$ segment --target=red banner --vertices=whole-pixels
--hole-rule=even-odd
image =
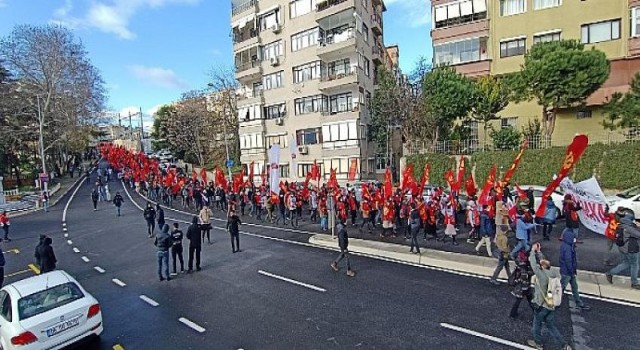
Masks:
[[[355,181],[356,174],[357,168],[357,159],[352,159],[350,165],[348,175],[348,181],[352,182]]]
[[[559,172],[556,177],[547,187],[543,193],[541,203],[536,212],[536,217],[543,217],[544,213],[546,200],[559,185],[562,180],[566,177],[575,164],[580,158],[588,145],[588,137],[585,135],[576,135],[572,142],[568,147]]]
[[[519,152],[515,158],[510,168],[504,174],[501,186],[502,186],[510,181],[523,155],[525,150],[526,149],[528,145],[528,141],[526,139],[521,146]]]
[[[528,197],[526,192],[520,188],[518,184],[516,183],[515,185],[518,195],[519,198],[523,199],[527,199]],[[532,203],[531,205],[533,205]]]
[[[430,163],[426,163],[423,170],[422,179],[421,177],[420,191],[424,191],[424,188],[427,183],[429,183],[430,169]]]
[[[203,181],[203,184],[206,185],[208,184],[207,177],[207,171],[205,167],[202,167],[200,171],[200,175]]]
[[[472,175],[470,175],[465,182],[465,187],[468,197],[474,196],[476,194],[477,190],[475,184],[475,182]]]
[[[216,184],[220,186],[226,190],[228,186],[226,176],[225,178],[224,172],[217,167],[216,166],[215,174]]]
[[[254,181],[254,161],[251,161],[250,165],[249,166],[249,171],[248,182],[253,183]]]
[[[335,189],[339,188],[339,186],[336,175],[336,170],[332,168],[330,170],[330,175],[329,180],[327,183],[327,187],[330,188]]]
[[[465,166],[465,157],[461,157],[458,171],[457,180],[455,183],[455,191],[459,191],[461,187],[464,182]]]
[[[383,188],[384,192],[384,198],[385,200],[389,198],[391,198],[393,189],[392,184],[392,177],[390,168],[387,167],[384,178],[384,184]]]
[[[454,191],[455,189],[455,176],[453,170],[449,169],[444,174],[444,178],[447,182],[449,185],[451,190]]]
[[[611,240],[615,240],[617,228],[618,228],[618,223],[617,221],[614,213],[610,213],[608,219],[609,219],[607,227],[605,231],[605,237]]]
[[[402,178],[401,189],[403,192],[414,187],[415,180],[414,179],[413,173],[414,169],[414,165],[410,163],[409,164],[408,163],[403,171]]]
[[[478,204],[483,205],[487,205],[488,203],[488,199],[491,188],[493,188],[494,185],[496,180],[496,166],[494,165],[491,169],[489,174],[485,182],[485,184],[478,200]]]
[[[193,181],[195,181],[193,182],[197,181],[198,175],[196,171],[194,170],[192,170],[191,176]]]

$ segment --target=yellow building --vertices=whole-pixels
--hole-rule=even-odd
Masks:
[[[550,143],[554,145],[566,145],[576,133],[587,133],[593,142],[617,142],[640,136],[640,130],[617,132],[606,131],[601,125],[604,117],[601,106],[614,91],[626,92],[633,76],[640,69],[640,0],[432,0],[432,36],[434,48],[434,64],[450,64],[460,72],[469,76],[498,75],[519,71],[524,59],[525,52],[538,42],[566,39],[580,40],[588,49],[593,47],[604,52],[611,63],[611,73],[609,78],[598,91],[588,98],[584,107],[564,109],[558,113],[554,132]],[[517,104],[510,104],[500,115],[502,119],[494,127],[514,126],[519,130],[535,119],[541,120],[542,109],[534,101]],[[477,135],[480,140],[484,139],[483,135]],[[477,128],[480,134],[483,128]]]

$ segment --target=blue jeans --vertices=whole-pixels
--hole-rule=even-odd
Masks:
[[[167,251],[157,251],[158,271],[158,277],[163,278],[162,272],[163,268],[163,263],[164,265],[164,270],[166,278],[169,278],[169,252]]]
[[[572,294],[575,302],[578,307],[580,307],[584,306],[584,304],[580,297],[578,289],[577,279],[577,275],[568,276],[570,275],[561,275],[561,282],[563,293],[566,288],[566,287],[570,282],[571,286]]]
[[[49,208],[49,202],[48,200],[44,200],[43,203],[45,213],[46,212],[50,211],[48,210]]]
[[[542,323],[544,322],[546,324],[549,334],[554,338],[561,344],[566,344],[560,332],[556,326],[555,321],[555,310],[550,310],[540,306],[534,313],[534,317],[532,331],[533,337],[536,343],[542,344],[541,333]]]
[[[510,254],[513,259],[515,259],[515,254],[517,254],[520,250],[524,248],[527,251],[529,251],[530,247],[528,241],[525,239],[519,239],[518,242],[511,252]]]
[[[328,218],[326,216],[322,216],[320,219],[320,227],[323,231],[324,230],[328,229]]]
[[[622,253],[622,262],[610,270],[607,274],[610,275],[616,275],[627,269],[630,269],[631,285],[638,285],[638,280],[639,264],[638,260],[640,253]]]
[[[117,210],[117,216],[121,216],[121,208],[120,206],[116,206]]]

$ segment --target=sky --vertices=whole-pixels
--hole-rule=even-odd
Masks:
[[[58,24],[70,27],[85,46],[92,62],[101,72],[108,91],[108,106],[110,111],[119,112],[124,116],[142,109],[146,129],[152,124],[152,115],[159,106],[177,100],[183,92],[207,87],[208,73],[213,67],[231,67],[233,62],[232,45],[230,35],[230,0],[0,0],[0,38],[8,35],[16,24],[40,25]],[[409,72],[420,56],[431,57],[429,0],[386,0],[387,11],[384,15],[385,45],[398,44],[400,49],[400,65],[404,72]]]

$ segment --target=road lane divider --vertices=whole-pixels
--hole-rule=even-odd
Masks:
[[[71,240],[67,240],[68,245],[72,245],[73,243],[73,241]]]
[[[116,278],[115,278],[111,280],[113,281],[112,282],[121,287],[125,287],[126,285],[127,284],[122,281]]]
[[[20,254],[20,250],[16,248],[15,248],[2,252],[5,254],[9,253]]]
[[[262,270],[258,270],[258,273],[262,275],[270,277],[283,281],[287,282],[304,287],[320,292],[326,292],[326,289],[317,286],[302,282],[294,280],[289,278],[274,274]]]
[[[122,345],[118,344],[116,344],[113,346],[113,350],[123,350],[125,349]]]
[[[80,251],[77,247],[73,247],[74,254],[75,253],[80,253]]]
[[[181,317],[178,321],[186,325],[196,331],[200,333],[203,333],[207,330],[190,320],[183,317]]]
[[[102,274],[106,272],[104,269],[99,266],[95,266],[94,269],[98,272]]]
[[[81,259],[86,263],[90,262],[90,259],[88,257],[84,256],[82,256]]]
[[[535,350],[534,348],[521,344],[500,338],[475,331],[446,323],[440,323],[440,326],[447,329],[452,330],[473,336],[494,342],[503,345],[522,350]]]
[[[70,205],[70,204],[80,188],[81,188],[84,183],[84,181],[78,181],[78,183],[75,189],[69,198],[63,210],[62,220],[63,226],[63,231],[67,233],[66,222],[66,218],[68,209]]]
[[[145,295],[140,295],[139,298],[150,305],[154,307],[160,306],[159,305],[159,303],[158,303],[154,300],[150,298]]]
[[[5,278],[10,277],[16,276],[19,275],[30,272],[34,272],[30,269],[26,269],[24,270],[23,270],[11,273],[4,276]]]
[[[66,238],[68,238],[69,237],[68,233],[65,233],[64,236]]]
[[[40,268],[34,264],[28,264],[29,269],[35,273],[36,274],[40,274],[41,272]]]

